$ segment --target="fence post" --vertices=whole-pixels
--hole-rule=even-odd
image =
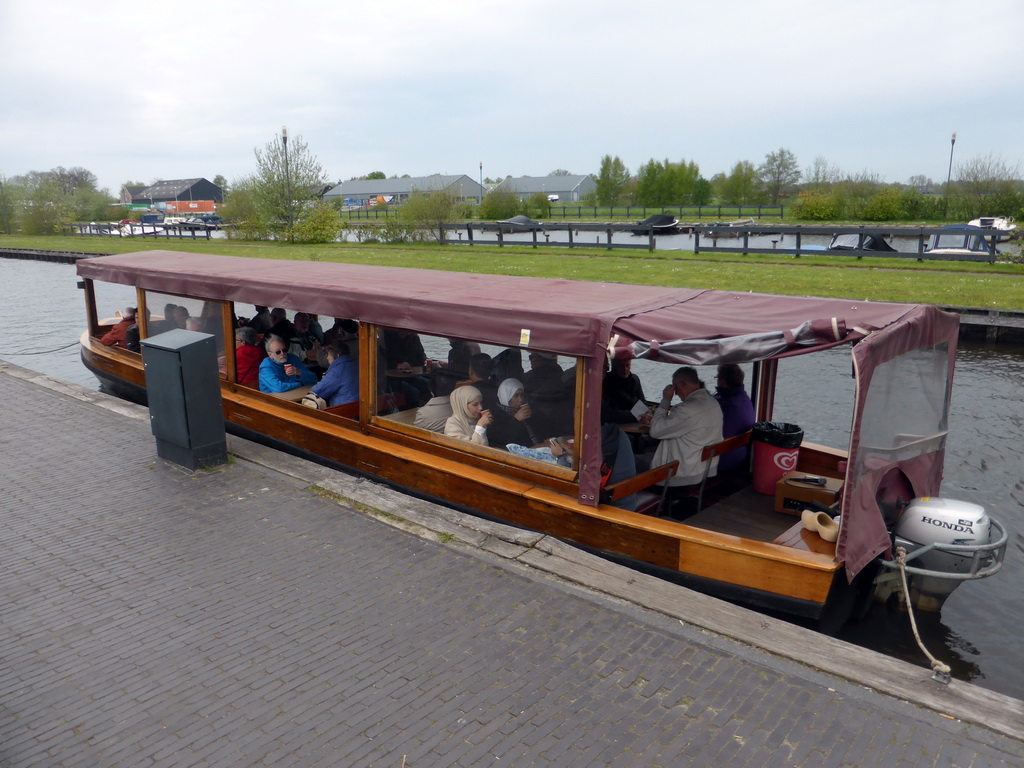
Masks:
[[[467,222],[468,241],[470,245],[474,245],[473,230],[473,226],[472,222]]]

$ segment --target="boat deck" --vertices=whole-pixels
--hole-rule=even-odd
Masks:
[[[835,543],[825,542],[817,534],[804,529],[800,517],[774,511],[774,497],[758,493],[752,487],[748,486],[720,499],[685,521],[688,526],[758,541],[766,542],[835,556]]]

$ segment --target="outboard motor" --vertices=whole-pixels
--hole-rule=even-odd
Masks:
[[[906,550],[906,568],[910,593],[907,598],[912,605],[922,610],[938,612],[946,599],[963,580],[982,578],[993,574],[1001,568],[1007,540],[1006,531],[987,514],[985,508],[974,503],[936,497],[922,497],[913,500],[903,512],[895,528],[894,549],[901,547]],[[894,561],[882,561],[886,568],[899,568]]]

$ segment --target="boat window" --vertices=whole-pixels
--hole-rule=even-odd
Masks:
[[[479,391],[482,409],[490,412],[491,424],[485,429],[488,448],[515,453],[537,463],[572,466],[572,460],[557,457],[574,438],[577,358],[534,350],[504,347],[466,339],[419,334],[393,328],[382,328],[378,330],[377,411],[383,424],[394,420],[428,432],[444,434],[456,389],[474,387]],[[448,432],[463,430],[468,438],[475,420],[468,416],[466,421],[455,418]],[[558,443],[552,452],[551,438]]]
[[[221,374],[225,375],[222,302],[205,300],[189,297],[152,291],[145,291],[145,305],[147,312],[148,338],[170,330],[182,329],[211,334],[215,337]]]
[[[943,344],[932,348],[914,350],[878,366],[873,373],[861,421],[861,449],[858,454],[858,476],[883,463],[902,461],[942,449],[945,445],[950,377],[947,346]]]
[[[138,302],[136,289],[131,286],[95,281],[93,282],[96,305],[96,318],[100,337],[103,335],[119,322],[122,314],[128,307],[136,307]]]

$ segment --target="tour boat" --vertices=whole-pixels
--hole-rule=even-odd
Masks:
[[[145,400],[147,338],[159,343],[164,306],[175,304],[204,319],[218,347],[220,392],[227,429],[471,512],[558,537],[719,597],[814,618],[833,629],[861,606],[881,565],[892,567],[895,543],[911,548],[909,570],[919,581],[910,590],[940,606],[942,589],[927,582],[955,570],[954,580],[980,578],[999,571],[1006,545],[1005,530],[979,506],[939,499],[959,318],[931,306],[343,264],[234,257],[154,250],[78,260],[89,320],[80,345],[83,362],[105,384],[124,396]],[[608,358],[653,360],[665,365],[665,381],[678,366],[691,365],[713,382],[719,362],[749,364],[751,392],[759,421],[799,421],[800,413],[775,414],[776,373],[793,357],[843,346],[850,350],[855,390],[852,402],[833,404],[850,412],[849,443],[831,447],[805,442],[783,464],[801,491],[787,491],[783,479],[766,494],[753,488],[747,473],[716,485],[714,476],[701,485],[702,509],[682,522],[614,506],[618,491],[602,487],[601,408],[603,375]],[[514,375],[525,356],[557,361],[565,391],[563,436],[576,446],[571,466],[561,466],[416,427],[412,410],[396,410],[394,376],[429,376],[428,371],[387,370],[385,340],[395,332],[418,334],[423,344],[473,342]],[[287,309],[358,321],[359,402],[319,411],[236,382],[233,329],[256,305]],[[138,308],[142,353],[100,343],[114,313],[95,283],[131,285]],[[800,516],[809,499],[821,499],[840,523],[830,538]],[[624,492],[671,474],[672,467],[656,467],[616,486]]]

